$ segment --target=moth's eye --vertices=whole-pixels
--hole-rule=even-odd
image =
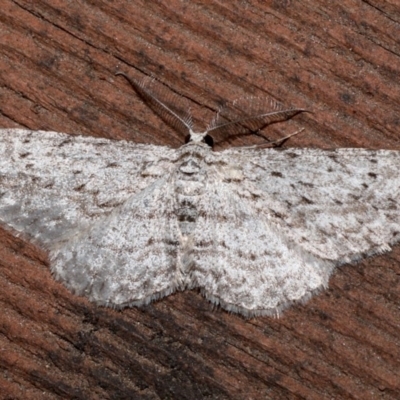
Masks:
[[[213,139],[210,135],[206,135],[203,139],[204,144],[205,143],[212,148],[213,148],[214,144],[214,140]]]
[[[206,135],[202,140],[202,142],[207,144],[209,147],[213,148],[214,144],[214,140],[213,139],[210,135]],[[190,134],[187,134],[185,138],[185,144],[189,143],[191,140]]]

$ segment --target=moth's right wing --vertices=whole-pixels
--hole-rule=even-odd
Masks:
[[[110,214],[114,208],[122,204],[131,196],[141,191],[170,170],[176,151],[166,147],[136,144],[130,142],[79,136],[73,136],[57,132],[31,131],[19,129],[2,129],[0,133],[0,221],[19,232],[25,234],[43,244],[47,244],[57,240],[69,231],[91,223],[100,217]]]
[[[156,181],[115,209],[110,214],[99,219],[85,228],[74,231],[49,246],[52,271],[57,279],[61,281],[75,294],[84,295],[98,304],[120,308],[128,306],[140,306],[167,295],[184,286],[180,272],[181,242],[178,222],[175,211],[175,192],[173,182],[174,175],[168,174]]]

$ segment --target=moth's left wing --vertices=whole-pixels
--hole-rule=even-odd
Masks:
[[[198,217],[195,231],[192,236],[193,248],[191,253],[193,262],[190,274],[190,287],[199,287],[206,298],[228,310],[240,313],[248,317],[260,315],[275,315],[294,302],[305,301],[317,291],[327,286],[328,280],[334,265],[311,254],[290,240],[278,222],[269,218],[272,202],[263,211],[257,198],[257,191],[244,182],[217,182],[210,184],[202,202],[198,204]]]
[[[349,149],[326,150],[314,149],[233,149],[223,152],[225,156],[242,169],[244,180],[259,191],[259,202],[265,204],[260,210],[269,213],[269,218],[280,223],[281,229],[289,239],[314,255],[333,262],[337,265],[356,260],[366,256],[390,250],[390,246],[400,240],[400,152],[383,150]]]
[[[73,136],[57,132],[31,131],[19,129],[2,129],[0,133],[0,221],[19,232],[23,233],[43,244],[51,243],[69,231],[88,224],[102,216],[106,215],[129,198],[151,184],[170,169],[175,155],[175,150],[159,146],[134,144],[130,142],[79,136]]]

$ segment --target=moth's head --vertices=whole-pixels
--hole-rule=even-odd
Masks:
[[[199,133],[195,132],[191,129],[190,129],[189,133],[185,138],[185,143],[203,143],[207,145],[212,148],[213,148],[214,144],[214,140],[213,139],[208,133],[208,131],[203,132]]]

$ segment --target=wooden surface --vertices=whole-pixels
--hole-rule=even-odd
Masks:
[[[112,138],[125,138],[138,142],[179,146],[184,139],[164,125],[138,98],[124,80],[113,75],[118,69],[136,78],[152,74],[186,99],[198,121],[207,121],[222,102],[250,95],[271,95],[284,104],[313,110],[285,124],[274,125],[268,133],[287,134],[303,127],[306,131],[287,142],[286,146],[331,148],[344,147],[400,149],[400,7],[398,0],[342,1],[315,0],[289,1],[123,1],[3,0],[0,11],[0,126],[50,130]],[[120,311],[97,307],[83,298],[74,296],[51,276],[46,252],[4,230],[0,230],[0,398],[7,399],[396,399],[400,391],[400,245],[390,253],[338,269],[330,280],[330,288],[304,304],[289,309],[278,319],[265,317],[247,320],[214,308],[195,291],[180,292],[143,308]],[[243,138],[234,144],[250,143],[253,138]]]

